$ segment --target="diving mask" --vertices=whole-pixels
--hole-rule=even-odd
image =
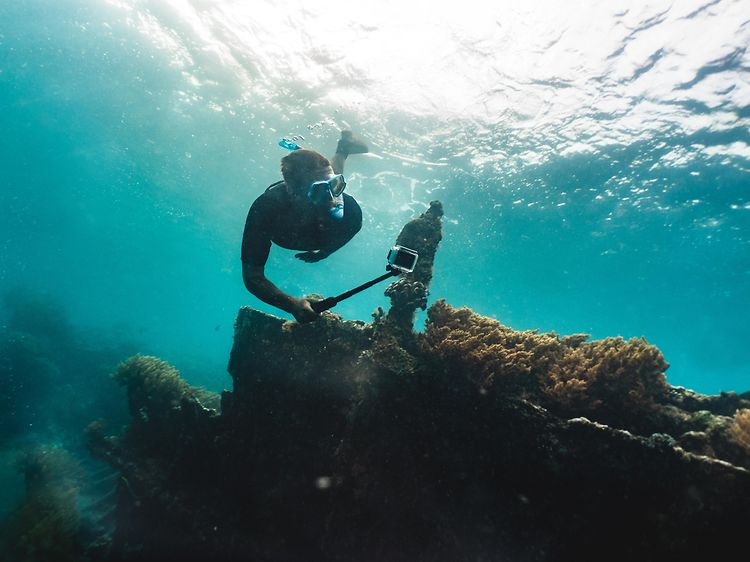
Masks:
[[[325,203],[340,196],[344,191],[346,184],[343,174],[337,174],[326,180],[317,181],[312,183],[308,189],[307,196],[314,204],[319,205]]]

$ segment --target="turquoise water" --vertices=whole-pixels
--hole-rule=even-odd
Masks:
[[[348,190],[364,208],[364,227],[351,243],[322,263],[306,264],[293,259],[293,252],[273,248],[267,276],[290,294],[337,294],[382,273],[386,254],[403,224],[437,198],[445,207],[444,238],[437,257],[431,298],[473,308],[514,328],[608,336],[643,336],[661,349],[670,365],[668,382],[706,393],[750,390],[750,175],[750,5],[739,1],[629,3],[630,9],[601,6],[597,2],[469,5],[442,8],[418,1],[409,7],[387,2],[365,7],[323,1],[318,7],[302,3],[177,1],[7,0],[0,3],[0,293],[41,295],[59,304],[77,333],[130,345],[174,363],[192,383],[220,389],[229,385],[226,369],[236,311],[245,304],[273,313],[244,289],[240,269],[240,244],[247,208],[265,187],[279,178],[280,137],[301,134],[305,145],[330,155],[342,128],[351,128],[369,141],[372,154],[347,161]],[[360,294],[335,308],[346,318],[368,320],[376,307],[387,305],[381,287]]]

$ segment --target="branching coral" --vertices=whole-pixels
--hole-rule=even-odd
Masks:
[[[438,301],[429,310],[425,333],[421,340],[422,350],[447,364],[448,368],[464,372],[481,388],[493,387],[502,391],[522,392],[550,406],[578,415],[600,411],[640,412],[665,399],[669,390],[663,373],[668,367],[660,351],[642,339],[611,338],[586,343],[587,335],[577,334],[561,338],[555,333],[541,334],[535,331],[515,331],[490,318],[483,317],[466,308],[454,309],[443,301]]]
[[[137,355],[120,364],[113,376],[120,384],[127,387],[127,392],[130,411],[134,418],[146,420],[163,417],[184,398],[196,399],[207,407],[218,407],[218,398],[215,394],[199,388],[192,387],[182,379],[178,370],[168,363],[153,356]]]
[[[182,379],[178,370],[166,362],[152,356],[136,355],[121,363],[113,376],[121,384],[127,387],[128,400],[131,413],[134,417],[140,416],[157,417],[169,409],[178,405],[180,400],[190,392],[190,386]]]
[[[608,409],[627,410],[637,409],[664,401],[669,393],[663,372],[669,367],[660,351],[644,339],[633,338],[627,341],[619,337],[583,343],[567,352],[561,361],[551,364],[547,378],[543,382],[543,391],[547,398],[569,410],[578,412],[593,411],[603,407]]]
[[[736,412],[729,430],[731,435],[734,440],[743,447],[746,452],[750,455],[750,409],[741,409]]]
[[[422,351],[447,364],[450,368],[465,372],[479,387],[485,389],[491,386],[504,390],[531,389],[536,386],[535,380],[557,358],[562,356],[568,348],[555,334],[540,334],[535,331],[515,331],[494,320],[475,313],[468,308],[455,309],[440,299],[429,309],[425,332],[421,340]]]

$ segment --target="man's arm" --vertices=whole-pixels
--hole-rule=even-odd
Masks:
[[[276,215],[274,205],[267,196],[262,195],[252,205],[247,218],[243,235],[241,256],[243,281],[248,291],[264,302],[290,313],[300,322],[306,322],[314,320],[319,316],[312,309],[309,302],[305,299],[298,299],[286,294],[265,277],[264,269],[266,264],[271,246],[271,239],[269,233],[268,221]]]
[[[312,308],[309,300],[302,298],[296,298],[283,292],[265,277],[263,265],[252,265],[242,261],[242,273],[244,283],[249,292],[264,302],[292,314],[299,323],[314,321],[319,315]]]

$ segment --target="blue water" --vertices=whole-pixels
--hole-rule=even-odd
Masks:
[[[493,317],[514,328],[608,336],[643,336],[661,349],[670,365],[668,382],[706,393],[750,390],[750,183],[750,4],[735,1],[641,3],[620,11],[592,3],[564,9],[552,3],[525,9],[512,3],[433,13],[395,4],[334,10],[291,1],[284,4],[186,1],[4,0],[0,10],[0,292],[20,291],[59,302],[77,333],[123,342],[172,362],[190,382],[218,390],[231,384],[225,371],[236,312],[244,304],[281,315],[245,291],[240,274],[240,244],[247,208],[266,186],[279,179],[280,137],[302,134],[305,145],[330,155],[342,128],[351,128],[369,141],[373,155],[350,157],[346,170],[350,192],[364,208],[364,227],[351,243],[322,263],[306,264],[293,259],[293,252],[273,248],[267,276],[290,294],[337,294],[382,273],[387,251],[404,223],[439,198],[447,213],[430,296]],[[335,308],[344,318],[369,320],[376,307],[388,305],[381,287],[360,294]]]

